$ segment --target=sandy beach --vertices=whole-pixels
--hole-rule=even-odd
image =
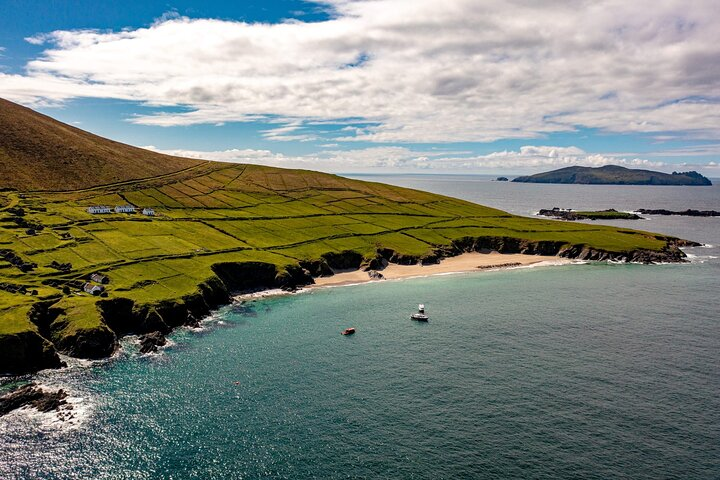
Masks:
[[[380,272],[386,280],[390,280],[414,277],[419,277],[453,273],[468,272],[496,268],[506,268],[530,265],[548,261],[564,263],[572,260],[559,257],[516,254],[509,254],[491,253],[485,254],[473,252],[453,257],[445,258],[439,264],[427,265],[404,265],[390,264]],[[315,278],[315,284],[308,288],[346,285],[373,281],[366,271],[359,270],[337,271],[334,276]]]

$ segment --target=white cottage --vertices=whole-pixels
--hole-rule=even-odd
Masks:
[[[95,296],[100,295],[105,289],[103,286],[99,285],[95,285],[91,283],[88,282],[83,285],[83,290],[87,293],[91,294]]]
[[[135,213],[135,207],[131,205],[127,204],[129,205],[124,205],[116,206],[114,210],[115,210],[115,213]]]
[[[111,211],[110,207],[106,206],[90,206],[92,207],[88,207],[87,212],[91,214],[104,214],[111,213]]]
[[[142,210],[142,214],[148,216],[155,216],[155,212],[154,209],[150,208],[145,208]]]

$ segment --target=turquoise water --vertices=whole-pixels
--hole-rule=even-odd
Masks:
[[[434,277],[317,290],[290,296],[267,298],[223,309],[198,332],[184,330],[172,335],[173,344],[159,355],[138,357],[131,341],[113,361],[40,374],[39,382],[66,387],[76,399],[76,421],[51,424],[51,417],[18,412],[0,421],[0,478],[171,478],[176,479],[303,478],[687,478],[712,479],[720,477],[720,304],[720,248],[692,248],[693,264],[652,266],[597,264],[543,267]],[[710,219],[654,218],[649,221],[667,231],[716,245],[720,244],[720,229]],[[423,301],[432,319],[426,324],[411,322],[408,315]],[[357,327],[357,334],[346,338],[339,333],[348,326]],[[529,200],[524,196],[512,205],[520,211]]]

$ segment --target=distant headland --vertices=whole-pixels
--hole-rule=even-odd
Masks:
[[[512,182],[535,183],[580,184],[629,185],[639,185],[708,186],[713,184],[709,179],[694,171],[684,172],[674,172],[670,174],[648,170],[632,169],[614,165],[609,165],[598,168],[574,166],[528,176],[515,177]]]

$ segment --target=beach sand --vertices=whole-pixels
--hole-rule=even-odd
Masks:
[[[571,260],[559,257],[516,254],[501,254],[496,252],[485,254],[472,252],[453,257],[444,258],[439,264],[427,265],[404,265],[390,264],[379,272],[388,280],[416,277],[421,277],[442,274],[478,271],[484,269],[525,266],[548,261],[555,263],[570,263]],[[352,270],[350,271],[337,271],[334,276],[315,278],[315,284],[308,287],[319,287],[336,286],[368,282],[374,280],[369,277],[368,272],[360,270]]]

